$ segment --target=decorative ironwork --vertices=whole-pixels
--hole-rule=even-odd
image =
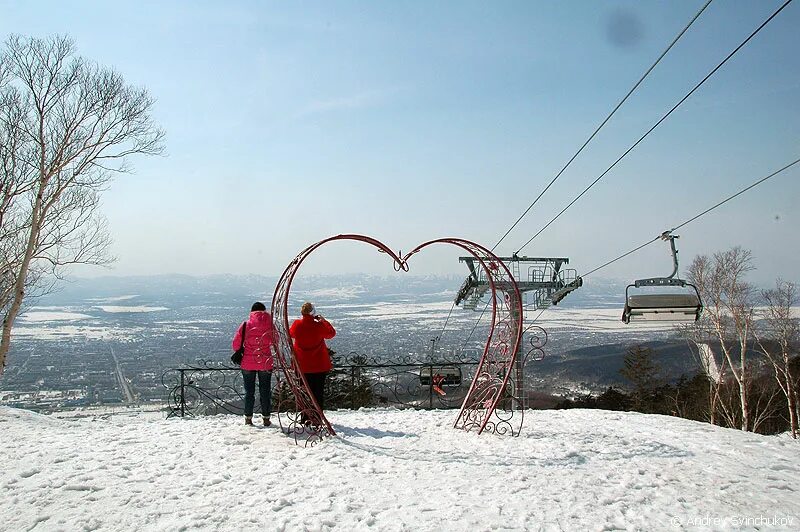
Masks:
[[[289,332],[288,300],[292,282],[304,260],[319,247],[335,240],[360,241],[371,245],[391,257],[395,271],[408,271],[409,258],[432,244],[449,244],[462,248],[478,261],[481,271],[489,281],[492,321],[477,372],[478,377],[473,379],[455,424],[457,428],[482,432],[488,427],[491,432],[519,434],[522,421],[516,431],[510,427],[514,408],[524,390],[509,388],[509,381],[522,334],[522,313],[511,309],[522,309],[520,293],[515,279],[506,265],[487,249],[475,243],[455,238],[447,238],[428,241],[418,246],[401,258],[380,241],[364,235],[344,234],[325,239],[306,248],[294,258],[283,273],[276,286],[271,307],[277,335],[275,346],[278,366],[284,375],[284,388],[279,392],[287,398],[279,402],[278,417],[282,429],[298,441],[304,439],[307,444],[313,444],[325,437],[336,435],[334,430],[311,393],[304,375],[300,372],[295,359]],[[508,411],[498,415],[496,421],[491,420],[498,406],[508,406]],[[515,400],[500,402],[508,392]],[[521,379],[515,387],[522,387]]]
[[[356,408],[376,406],[385,406],[430,409],[440,409],[459,408],[465,397],[479,361],[464,361],[446,360],[422,362],[413,362],[406,360],[378,361],[362,355],[352,355],[343,359],[335,359],[334,369],[331,374],[326,397],[326,405],[332,408]]]
[[[197,365],[167,370],[162,375],[162,383],[168,390],[167,402],[168,406],[168,417],[178,416],[180,417],[221,413],[244,414],[244,389],[239,368],[219,365],[206,361],[200,361]]]
[[[305,377],[299,370],[295,357],[291,339],[289,333],[289,318],[288,301],[292,282],[304,260],[319,247],[334,240],[359,240],[370,244],[392,257],[395,270],[408,269],[399,257],[386,246],[373,238],[359,235],[339,235],[318,242],[304,249],[290,262],[277,283],[273,297],[271,308],[276,334],[275,350],[277,365],[284,375],[285,383],[279,391],[278,419],[282,430],[294,438],[296,442],[304,439],[306,444],[312,445],[324,438],[335,435],[333,428],[311,392]]]
[[[382,407],[425,409],[455,409],[460,407],[472,386],[480,361],[463,356],[456,356],[446,360],[416,361],[406,356],[391,360],[378,359],[354,352],[348,355],[334,357],[334,368],[329,377],[325,400],[328,410]],[[201,362],[195,365],[167,370],[162,376],[162,382],[168,391],[169,417],[179,417],[227,413],[239,415],[243,413],[243,388],[240,368]],[[517,379],[510,379],[497,408],[484,429],[497,434],[518,434],[523,412],[518,407],[522,392],[516,389]],[[284,379],[273,379],[273,410],[281,412],[284,431],[296,431],[299,438],[309,430],[303,422],[302,413],[293,402],[292,391]],[[529,327],[525,344],[531,347],[521,357],[523,366],[542,357],[547,335],[541,327]],[[313,445],[320,439],[306,437],[306,444]],[[471,414],[468,410],[466,420],[472,420]],[[524,376],[520,374],[520,382],[524,382]]]
[[[462,359],[419,362],[406,357],[392,360],[378,360],[355,352],[343,357],[335,356],[326,391],[326,406],[329,410],[389,406],[399,408],[432,409],[459,408],[463,401],[479,361]],[[181,417],[222,413],[243,414],[244,391],[239,368],[201,362],[194,365],[166,370],[162,376],[162,383],[168,391],[168,417]],[[292,405],[291,391],[284,379],[273,379],[273,408],[282,407],[283,412],[297,413],[296,405]]]
[[[476,430],[479,434],[488,429],[491,433],[519,435],[522,425],[522,408],[524,396],[522,369],[518,367],[516,380],[511,379],[522,334],[522,303],[519,288],[514,276],[506,264],[486,248],[471,242],[455,239],[445,241],[460,247],[471,254],[474,260],[470,262],[471,275],[479,280],[484,278],[489,288],[487,293],[492,310],[492,319],[482,357],[468,393],[454,426],[467,431]],[[514,411],[519,409],[518,424],[514,419]],[[480,270],[475,269],[474,261],[478,262]]]
[[[539,326],[531,325],[524,330],[523,336],[526,350],[524,355],[525,360],[540,361],[545,357],[544,347],[548,340],[548,338],[546,330]]]

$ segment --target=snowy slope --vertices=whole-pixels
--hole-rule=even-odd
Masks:
[[[298,447],[276,429],[247,428],[234,416],[165,420],[160,414],[126,413],[65,418],[0,407],[0,530],[242,530],[261,526],[261,530],[490,530],[731,529],[800,530],[799,444],[787,437],[764,437],[669,417],[587,410],[527,412],[523,436],[516,438],[465,433],[451,429],[454,411],[427,412],[380,410],[330,412],[330,418],[340,435],[313,448]]]

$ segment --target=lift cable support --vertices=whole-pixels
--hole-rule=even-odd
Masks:
[[[621,320],[628,325],[631,321],[665,321],[689,323],[699,320],[703,307],[699,291],[696,286],[681,279],[675,277],[678,272],[678,261],[675,240],[678,236],[673,234],[669,231],[665,231],[661,236],[662,240],[669,241],[673,260],[673,271],[669,276],[643,279],[637,280],[626,287],[625,304]],[[694,292],[677,293],[671,292],[665,292],[631,295],[629,292],[632,287],[638,289],[644,287],[670,287],[691,288]]]
[[[570,262],[568,258],[560,257],[527,257],[514,254],[510,257],[497,257],[511,273],[514,279],[504,282],[494,281],[494,289],[507,295],[512,316],[516,319],[521,318],[528,307],[544,310],[552,305],[556,305],[571,292],[582,286],[582,280],[575,269],[562,267]],[[478,302],[484,297],[490,287],[490,281],[473,256],[459,257],[459,262],[465,262],[469,270],[469,274],[460,288],[455,299],[455,305],[462,305],[462,308],[476,310]],[[522,356],[515,352],[515,399],[520,408],[525,409],[524,377],[523,370],[528,353]],[[547,337],[546,332],[542,329],[533,334],[531,342],[532,352],[540,353]],[[531,305],[519,306],[518,300],[510,296],[516,289],[521,294],[533,293],[533,301]]]
[[[582,278],[578,276],[575,269],[561,269],[570,262],[568,258],[544,258],[519,256],[515,254],[510,257],[497,257],[506,264],[514,276],[520,293],[534,292],[533,309],[540,309],[547,308],[551,305],[556,305],[567,295],[582,285]],[[459,261],[466,263],[470,273],[458,291],[455,301],[455,305],[462,305],[462,308],[475,310],[478,303],[489,288],[488,281],[483,273],[476,265],[474,257],[459,257]],[[508,287],[495,285],[498,290],[505,291]],[[525,279],[521,274],[521,270],[527,266]]]

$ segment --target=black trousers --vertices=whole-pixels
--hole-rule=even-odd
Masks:
[[[309,386],[311,392],[321,409],[324,410],[324,397],[326,377],[328,373],[326,371],[321,373],[305,373],[304,375]]]
[[[272,373],[268,371],[242,370],[245,393],[244,415],[248,417],[252,417],[255,403],[255,396],[256,376],[258,377],[260,401],[263,416],[269,417],[271,409],[271,379]]]

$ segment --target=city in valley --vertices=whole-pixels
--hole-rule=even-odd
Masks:
[[[80,279],[39,300],[24,312],[15,328],[9,362],[0,387],[0,404],[47,411],[97,405],[164,404],[168,392],[161,380],[166,370],[199,363],[229,365],[231,339],[238,325],[244,320],[253,301],[261,300],[269,305],[276,279],[256,276],[217,276],[197,278],[184,276],[159,276],[155,277]],[[359,354],[380,361],[432,361],[478,358],[489,324],[481,304],[474,311],[452,306],[461,279],[454,277],[329,276],[300,280],[292,291],[290,312],[309,299],[336,326],[337,334],[330,344],[340,355]],[[658,324],[626,329],[619,319],[624,286],[608,282],[585,286],[553,308],[526,312],[526,326],[540,326],[548,333],[543,360],[529,360],[525,368],[526,388],[567,398],[578,393],[597,392],[622,381],[618,373],[626,348],[638,344],[653,346],[663,367],[673,376],[692,373],[697,365],[683,342],[669,325]],[[525,336],[522,351],[529,345]]]

